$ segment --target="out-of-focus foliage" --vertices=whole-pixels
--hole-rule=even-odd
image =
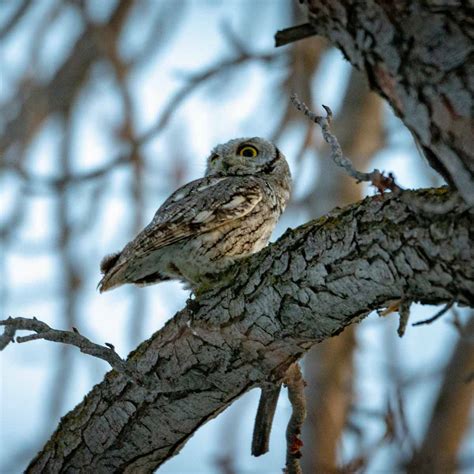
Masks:
[[[95,290],[101,256],[119,249],[150,220],[157,207],[178,185],[202,175],[207,152],[216,144],[233,137],[259,135],[275,139],[289,159],[295,181],[293,199],[275,234],[373,191],[351,181],[329,161],[318,130],[290,106],[289,95],[294,91],[314,109],[324,102],[336,112],[334,128],[345,150],[359,168],[376,167],[394,172],[402,186],[425,186],[438,181],[418,154],[408,133],[337,51],[319,37],[276,50],[272,45],[275,31],[301,21],[297,7],[283,1],[225,1],[93,0],[7,0],[0,5],[1,132],[0,221],[1,254],[0,307],[2,316],[35,316],[59,328],[77,327],[92,340],[111,342],[123,356],[159,327],[182,306],[188,294],[175,282],[144,289],[128,287],[100,296]],[[304,454],[308,473],[312,468],[392,470],[411,460],[422,441],[439,387],[453,347],[462,336],[455,316],[446,317],[457,323],[410,329],[403,341],[397,338],[394,318],[380,320],[374,316],[356,331],[352,330],[308,355],[307,372],[310,414]],[[51,433],[59,418],[78,401],[108,368],[100,362],[44,341],[10,348],[2,356],[2,472],[20,472]],[[285,424],[290,408],[284,397],[280,401],[269,454],[256,460],[250,457],[250,436],[256,401],[254,392],[198,433],[177,458],[166,465],[162,472],[275,472],[283,465]],[[468,454],[465,420],[447,420],[461,435],[456,446],[462,463]],[[412,318],[429,314],[433,308],[419,308]]]

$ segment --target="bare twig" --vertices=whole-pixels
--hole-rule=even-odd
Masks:
[[[417,326],[426,324],[430,324],[441,317],[442,316],[451,309],[451,308],[454,304],[454,301],[451,301],[433,316],[425,320],[419,321],[415,323],[412,324],[412,326]]]
[[[260,399],[255,421],[252,442],[252,449],[251,451],[253,456],[259,456],[265,454],[269,449],[269,439],[275,412],[281,388],[281,384],[270,384],[267,386],[262,387]]]
[[[332,118],[332,111],[328,106],[322,105],[326,112],[326,117],[319,116],[312,112],[303,102],[299,100],[296,94],[292,94],[291,99],[294,106],[301,111],[311,120],[321,126],[324,140],[330,145],[331,151],[331,157],[334,162],[345,170],[348,174],[359,182],[369,182],[377,188],[380,194],[387,190],[394,192],[400,191],[399,187],[395,182],[392,172],[387,177],[377,169],[369,173],[361,172],[355,169],[351,161],[343,154],[342,149],[335,135],[330,132],[329,125]]]
[[[22,343],[41,339],[71,345],[77,347],[82,352],[108,362],[113,369],[125,375],[139,385],[143,385],[141,378],[128,366],[127,362],[118,355],[113,345],[107,342],[104,346],[94,343],[84,336],[75,328],[71,331],[60,330],[51,328],[49,325],[35,318],[16,317],[16,318],[9,317],[7,320],[0,320],[0,326],[5,326],[5,331],[0,337],[0,350],[2,350],[7,346],[9,342],[14,342],[15,331],[22,330],[34,331],[36,333],[25,336],[18,336],[15,342]]]
[[[304,420],[306,416],[306,403],[304,393],[305,384],[300,367],[298,363],[295,363],[289,367],[285,377],[284,382],[288,389],[288,395],[292,408],[292,414],[289,421],[286,433],[287,445],[287,450],[285,474],[303,474],[300,463],[302,442],[300,437]]]
[[[401,337],[405,334],[406,326],[407,326],[410,315],[410,307],[412,303],[413,302],[407,299],[402,299],[399,306],[399,326],[397,331],[400,338]]]

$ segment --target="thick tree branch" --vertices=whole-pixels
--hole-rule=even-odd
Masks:
[[[469,8],[435,6],[420,0],[403,0],[395,3],[378,0],[363,1],[359,0],[304,0],[308,10],[308,18],[316,33],[324,36],[341,49],[346,58],[358,69],[365,72],[372,87],[388,100],[395,111],[416,138],[432,167],[442,174],[449,183],[457,188],[465,201],[474,205],[474,158],[472,142],[472,109],[473,105],[472,66],[471,58],[473,49]]]
[[[210,419],[215,417],[244,393],[267,382],[280,382],[289,367],[314,344],[339,333],[348,325],[359,321],[373,309],[382,307],[390,300],[405,298],[429,304],[441,304],[453,300],[461,304],[474,306],[474,221],[468,209],[461,204],[444,216],[417,214],[408,206],[409,196],[417,196],[433,203],[449,200],[450,194],[445,188],[413,192],[405,191],[373,197],[288,232],[276,243],[244,262],[223,278],[222,286],[202,293],[148,340],[141,344],[128,358],[140,374],[153,381],[153,389],[147,390],[129,381],[127,377],[112,370],[87,396],[83,402],[63,418],[56,432],[29,466],[27,472],[151,472],[177,453],[197,429]]]

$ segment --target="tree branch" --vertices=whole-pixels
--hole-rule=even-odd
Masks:
[[[104,346],[94,343],[84,336],[75,328],[71,331],[58,330],[52,328],[47,324],[35,318],[25,318],[21,317],[13,318],[11,317],[5,320],[0,320],[0,326],[5,326],[4,332],[0,337],[0,351],[4,349],[10,342],[15,342],[14,337],[17,330],[26,330],[36,332],[26,336],[17,336],[16,342],[21,343],[40,339],[74,346],[84,353],[106,361],[114,369],[118,372],[123,373],[133,381],[141,385],[142,381],[138,379],[135,372],[117,353],[113,345],[107,342]]]
[[[251,452],[253,456],[259,456],[265,454],[269,449],[269,441],[272,425],[277,404],[281,389],[281,384],[268,384],[261,388],[261,394],[257,411],[254,427]]]
[[[177,453],[199,427],[216,416],[244,393],[265,383],[282,381],[288,368],[314,344],[339,333],[348,325],[359,321],[374,309],[382,307],[390,300],[405,298],[427,304],[440,304],[454,300],[461,304],[474,306],[474,219],[465,205],[460,204],[448,215],[422,215],[412,211],[407,202],[412,195],[433,203],[449,200],[450,193],[443,189],[405,191],[372,197],[288,232],[275,243],[237,266],[222,278],[222,286],[203,292],[149,339],[140,345],[127,360],[136,367],[139,375],[153,381],[151,391],[134,384],[123,375],[113,371],[87,395],[83,402],[62,419],[56,432],[30,465],[26,472],[92,471],[151,472]]]
[[[445,178],[447,182],[458,189],[465,202],[474,205],[474,157],[472,143],[472,115],[473,93],[469,80],[471,76],[469,56],[472,52],[472,40],[469,34],[469,8],[438,8],[434,14],[432,3],[419,0],[404,0],[392,4],[379,0],[346,2],[341,0],[304,0],[308,13],[308,19],[317,34],[325,36],[335,45],[340,48],[347,59],[359,70],[365,72],[371,86],[389,102],[396,113],[415,136],[431,166]]]
[[[305,23],[296,26],[287,28],[283,30],[279,30],[275,35],[275,46],[278,47],[282,46],[304,39],[315,35],[316,31],[313,26],[309,23]]]
[[[441,317],[442,316],[451,309],[455,301],[451,301],[448,303],[440,310],[433,316],[425,320],[419,321],[412,324],[412,326],[417,326],[421,325],[430,324]]]

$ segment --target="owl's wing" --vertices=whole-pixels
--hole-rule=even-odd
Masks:
[[[263,197],[263,191],[258,181],[252,177],[224,177],[211,176],[200,179],[187,184],[172,194],[158,210],[150,224],[117,255],[103,265],[105,275],[99,284],[100,292],[127,282],[128,269],[148,254],[186,238],[194,237],[241,218],[250,213]]]

